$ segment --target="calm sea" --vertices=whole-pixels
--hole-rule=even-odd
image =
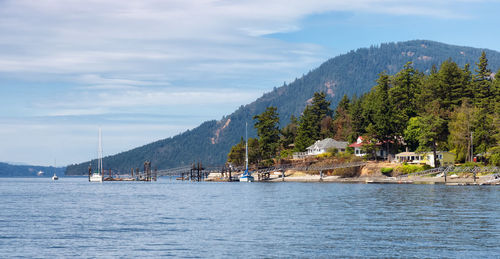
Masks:
[[[315,258],[348,257],[397,257],[412,258],[447,257],[500,258],[500,187],[490,186],[389,185],[320,183],[188,183],[163,178],[156,182],[123,182],[89,183],[86,178],[62,178],[56,182],[46,178],[0,178],[0,258],[20,257],[39,258],[95,257],[102,258],[153,258],[169,256],[183,258],[248,258],[297,257]]]

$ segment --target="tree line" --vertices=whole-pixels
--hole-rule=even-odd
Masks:
[[[354,95],[350,98],[345,94],[334,110],[330,108],[330,102],[326,100],[326,93],[316,92],[298,119],[292,115],[289,125],[279,129],[279,117],[276,107],[270,106],[262,113],[253,117],[258,138],[249,140],[249,159],[251,164],[270,165],[277,158],[287,158],[294,152],[302,152],[316,141],[327,137],[354,142],[358,136],[363,136],[366,143],[365,147],[367,152],[376,148],[374,143],[386,143],[381,147],[394,154],[407,148],[413,151],[450,151],[456,154],[456,162],[472,161],[474,155],[488,158],[489,164],[500,165],[500,70],[495,74],[489,69],[487,56],[483,51],[472,72],[469,63],[462,68],[450,59],[443,62],[439,67],[433,66],[429,74],[418,71],[409,61],[400,71],[393,75],[389,75],[385,72],[380,73],[375,86],[368,92],[358,97]],[[228,157],[228,162],[238,165],[244,162],[245,144],[242,138],[240,143],[232,147]]]

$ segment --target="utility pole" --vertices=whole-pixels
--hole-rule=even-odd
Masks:
[[[471,138],[471,144],[470,142],[471,148],[471,162],[474,162],[474,155],[473,148],[474,150],[473,143],[473,133],[471,130],[471,136],[470,140]]]

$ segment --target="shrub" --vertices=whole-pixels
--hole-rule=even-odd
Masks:
[[[328,152],[324,153],[317,155],[317,158],[327,158],[332,157],[332,154]]]
[[[497,146],[492,148],[488,151],[491,153],[488,158],[489,162],[490,165],[499,166],[500,166],[500,146]]]
[[[393,171],[393,168],[389,168],[383,167],[382,169],[381,167],[381,172],[382,174],[387,176],[391,176]]]
[[[280,153],[280,158],[289,158],[293,156],[293,150],[287,149],[289,150],[282,150]]]
[[[329,153],[333,155],[334,156],[339,153],[338,149],[333,147],[331,148],[330,148],[326,151]]]
[[[402,174],[408,174],[417,172],[425,170],[425,167],[421,165],[401,164],[403,165],[401,165],[395,168],[395,171]]]

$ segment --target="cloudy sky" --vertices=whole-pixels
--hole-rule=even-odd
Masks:
[[[109,155],[177,134],[194,127],[206,120],[218,119],[275,87],[291,81],[317,66],[327,59],[354,49],[386,42],[425,39],[460,45],[500,50],[499,20],[500,1],[462,0],[409,1],[405,0],[307,0],[251,0],[247,1],[211,0],[128,0],[0,0],[0,161],[44,165],[53,165],[56,158],[58,165],[82,162],[97,156],[98,127],[102,127],[104,154]]]

